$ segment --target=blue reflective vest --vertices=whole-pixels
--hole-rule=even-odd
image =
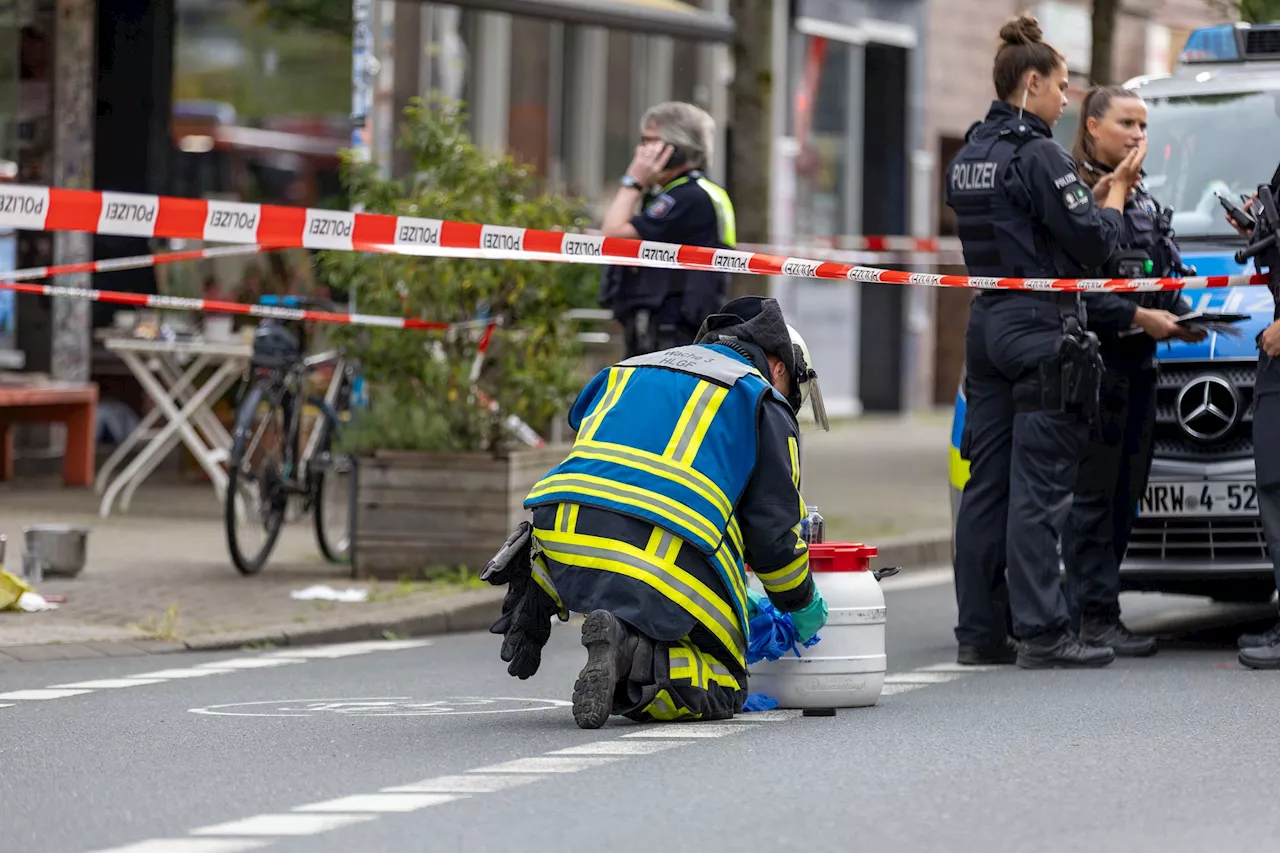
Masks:
[[[585,387],[572,408],[569,419],[578,436],[568,457],[534,486],[523,504],[527,508],[560,503],[575,503],[609,510],[647,521],[673,534],[708,555],[731,592],[742,585],[741,539],[732,513],[754,470],[757,456],[756,424],[759,405],[767,394],[778,393],[745,356],[723,345],[690,345],[632,357],[601,372]]]

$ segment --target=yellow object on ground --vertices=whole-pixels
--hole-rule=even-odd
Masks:
[[[33,592],[34,588],[22,579],[0,568],[0,610],[18,609],[17,604],[19,599],[24,593]]]

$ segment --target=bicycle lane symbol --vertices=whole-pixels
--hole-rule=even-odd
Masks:
[[[360,698],[290,699],[221,704],[189,709],[191,713],[222,716],[272,717],[361,716],[447,716],[528,712],[550,710],[571,705],[571,701],[555,699],[534,699],[523,697],[452,697],[436,700],[420,700],[409,697],[370,697]]]

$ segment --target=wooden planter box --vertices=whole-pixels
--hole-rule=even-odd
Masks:
[[[383,451],[357,458],[353,577],[397,578],[435,566],[481,568],[495,554],[518,524],[530,515],[521,505],[533,485],[568,455],[569,444],[519,451],[501,459],[485,453],[449,454]]]

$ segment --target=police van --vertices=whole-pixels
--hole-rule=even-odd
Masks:
[[[1264,286],[1185,291],[1195,309],[1250,314],[1251,320],[1237,324],[1239,337],[1216,334],[1199,343],[1172,342],[1158,344],[1159,379],[1153,465],[1147,492],[1140,500],[1130,547],[1120,569],[1123,589],[1202,595],[1221,601],[1267,601],[1275,592],[1273,570],[1257,512],[1251,433],[1257,334],[1272,322],[1273,300]],[[1172,224],[1185,263],[1196,268],[1198,276],[1255,272],[1252,262],[1237,265],[1232,255],[1246,243],[1231,227],[1216,196],[1221,193],[1238,207],[1276,172],[1280,150],[1280,23],[1218,26],[1191,32],[1173,75],[1139,77],[1124,84],[1142,95],[1149,109],[1148,152],[1144,166],[1147,187],[1160,205],[1174,208]],[[950,479],[953,526],[969,467],[959,450],[966,405],[961,386],[952,419]]]

